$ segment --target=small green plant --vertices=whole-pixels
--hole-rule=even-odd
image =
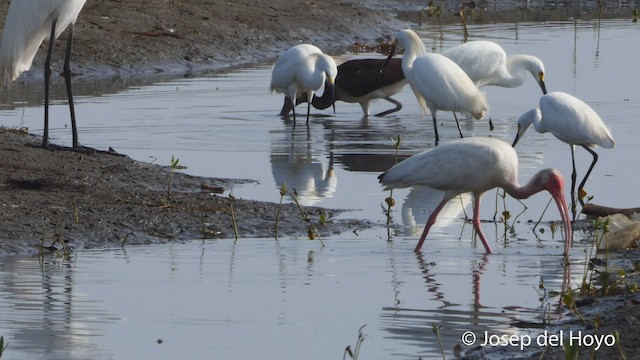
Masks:
[[[46,254],[52,254],[57,257],[63,260],[69,260],[71,257],[72,250],[67,244],[65,240],[63,235],[59,234],[54,235],[52,244],[49,246],[45,246],[45,240],[43,237],[38,247],[38,259],[42,269],[44,265],[44,259]],[[56,247],[56,243],[60,245],[60,247]]]
[[[387,221],[387,225],[391,224],[392,215],[391,208],[395,205],[395,201],[393,197],[393,189],[391,189],[389,195],[385,200],[387,207],[384,211],[386,215]],[[395,149],[395,153],[394,164],[397,164],[398,160],[398,155],[401,143],[401,139],[399,133],[396,139],[391,138]]]
[[[620,343],[620,339],[618,330],[615,330],[610,333],[615,337],[615,342],[617,347],[620,354],[620,358],[624,360],[626,360],[627,359],[623,351],[622,350]]]
[[[440,331],[440,327],[438,327],[434,322],[432,325],[432,330],[436,335],[438,340],[440,351],[442,355],[443,360],[446,360],[444,348],[441,337]]]
[[[429,1],[426,7],[421,10],[420,15],[420,28],[421,26],[423,17],[425,14],[427,18],[439,18],[442,14],[442,10],[443,12],[442,6],[438,5],[433,1]]]
[[[632,22],[634,22],[634,23],[638,21],[639,11],[638,9],[633,9],[632,12]]]
[[[6,349],[8,345],[8,343],[5,344],[3,336],[0,336],[0,357],[2,357],[2,355]]]
[[[568,342],[563,345],[563,349],[565,354],[565,360],[577,360],[579,356],[579,347],[577,343],[572,343]]]
[[[574,291],[570,288],[568,288],[563,294],[562,298],[564,302],[568,308],[570,312],[578,318],[586,325],[588,325],[588,324],[586,320],[581,314],[575,302]]]
[[[275,238],[277,241],[278,237],[278,230],[279,216],[280,216],[283,199],[287,192],[286,182],[283,182],[283,183],[280,188],[279,193],[280,191],[280,199],[276,214],[275,227]]]
[[[167,200],[170,200],[172,184],[173,177],[175,172],[179,167],[179,158],[176,158],[172,155],[170,163],[170,172],[168,177],[167,192]]]
[[[343,360],[345,360],[347,355],[349,355],[351,359],[356,360],[358,359],[360,348],[361,350],[361,344],[363,343],[364,339],[363,329],[366,325],[366,324],[362,326],[361,326],[358,332],[358,336],[356,344],[353,351],[352,352],[351,347],[350,345],[346,347],[344,352],[343,355]]]
[[[467,25],[465,17],[465,4],[463,3],[459,11],[459,15],[461,18],[463,29],[463,43],[466,43],[468,39],[469,34],[468,32]]]

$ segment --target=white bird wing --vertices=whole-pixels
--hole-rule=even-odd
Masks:
[[[70,24],[75,21],[86,0],[13,0],[10,4],[2,36],[2,43],[0,47],[0,80],[4,85],[16,79],[23,72],[30,69],[33,59],[41,44],[50,34],[53,19],[57,18],[56,31],[56,37]]]
[[[451,60],[439,54],[428,54],[416,58],[413,64],[411,73],[410,84],[417,89],[424,97],[428,105],[440,110],[455,111],[469,113],[478,119],[482,117],[482,113],[487,110],[487,106],[485,96],[478,89],[462,69]]]
[[[543,129],[550,132],[561,141],[571,144],[578,145],[583,145],[591,147],[597,145],[606,148],[613,148],[615,144],[610,131],[600,117],[590,106],[574,96],[561,92],[553,92],[541,97],[540,102],[540,107],[543,119],[542,122]]]
[[[297,67],[305,62],[308,55],[315,53],[323,53],[320,49],[315,46],[308,44],[301,44],[290,48],[283,53],[278,59],[274,65],[272,72],[270,90],[280,93],[284,92],[289,85],[295,81]]]
[[[443,52],[443,55],[454,61],[469,77],[477,86],[481,86],[485,85],[487,80],[496,72],[506,68],[506,54],[500,46],[492,42],[486,41],[473,41],[453,47]]]
[[[442,144],[432,149],[414,155],[395,165],[383,175],[381,181],[386,189],[399,188],[413,186],[425,186],[455,194],[466,192],[483,192],[494,187],[502,185],[517,177],[517,155],[510,145],[499,140],[488,138],[466,138]]]

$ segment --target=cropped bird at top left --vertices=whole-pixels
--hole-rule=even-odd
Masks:
[[[318,47],[308,44],[300,44],[290,48],[283,53],[276,62],[273,68],[270,88],[272,92],[282,93],[294,102],[295,102],[299,94],[306,93],[308,99],[313,99],[314,93],[322,89],[326,82],[329,88],[325,88],[324,91],[329,91],[331,96],[331,102],[335,111],[335,94],[334,83],[338,72],[336,63],[331,56],[324,54]],[[309,122],[310,109],[311,103],[308,103],[307,110],[307,126]],[[296,123],[295,107],[293,111],[294,127]]]
[[[44,109],[44,129],[42,147],[49,147],[48,129],[49,125],[49,86],[51,74],[51,62],[53,43],[64,30],[68,28],[68,34],[63,71],[69,104],[72,130],[72,142],[74,149],[79,147],[71,83],[71,71],[70,66],[74,26],[78,16],[87,0],[13,0],[10,4],[2,35],[2,42],[0,46],[0,81],[3,86],[13,81],[22,73],[30,69],[34,58],[40,46],[45,39],[49,39],[47,54],[44,67],[44,96],[45,100]]]

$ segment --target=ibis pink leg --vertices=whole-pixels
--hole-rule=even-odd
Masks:
[[[429,217],[419,241],[414,250],[414,252],[420,252],[422,246],[431,227],[436,221],[437,216],[444,206],[449,200],[448,198],[444,198],[434,210]]]
[[[473,216],[473,220],[472,220],[474,228],[476,232],[479,236],[485,248],[487,254],[492,254],[492,250],[487,241],[482,231],[480,224],[479,214],[480,204],[480,195],[474,194]]]

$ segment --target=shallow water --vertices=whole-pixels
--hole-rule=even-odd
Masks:
[[[441,326],[441,336],[448,358],[466,330],[496,334],[527,334],[536,330],[513,327],[516,321],[540,321],[547,301],[555,306],[557,299],[540,299],[536,290],[542,277],[548,290],[562,290],[562,234],[551,232],[548,221],[560,218],[553,204],[545,214],[541,232],[532,230],[550,196],[539,194],[525,201],[527,209],[509,198],[505,205],[512,215],[513,235],[501,223],[485,222],[482,226],[496,254],[486,257],[474,241],[470,224],[465,224],[461,200],[470,216],[469,197],[449,203],[424,246],[425,256],[416,256],[412,251],[428,215],[442,195],[433,190],[395,190],[394,226],[350,232],[325,239],[326,246],[301,239],[259,239],[221,240],[79,252],[73,262],[49,260],[41,268],[36,258],[6,258],[0,265],[0,333],[9,343],[6,358],[174,358],[189,353],[189,358],[341,358],[346,345],[354,347],[358,330],[365,323],[361,359],[440,358],[439,344],[431,325]],[[277,202],[279,187],[284,181],[298,192],[303,204],[355,210],[341,216],[385,222],[382,205],[387,194],[381,190],[375,177],[394,163],[393,136],[402,136],[401,155],[409,155],[433,146],[433,130],[430,118],[422,116],[409,87],[395,97],[404,104],[403,110],[389,117],[364,119],[358,104],[337,103],[336,113],[315,110],[308,132],[303,125],[294,130],[278,116],[283,96],[268,93],[271,64],[230,73],[182,79],[97,96],[79,96],[76,103],[82,144],[103,149],[110,146],[139,160],[168,164],[173,154],[194,175],[256,179],[259,183],[233,188],[233,196]],[[639,153],[638,128],[634,123],[640,104],[632,75],[640,50],[630,44],[636,41],[640,28],[627,20],[548,23],[478,25],[470,29],[471,39],[489,39],[499,42],[509,54],[533,53],[545,62],[547,89],[571,92],[591,105],[611,127],[618,146],[612,150],[597,150],[601,156],[585,188],[595,203],[617,207],[637,207],[640,195],[632,191],[638,175],[627,155]],[[487,121],[463,121],[464,134],[514,140],[517,117],[537,104],[541,92],[531,77],[517,89],[486,88],[495,130],[490,132]],[[518,147],[522,183],[541,168],[556,167],[568,177],[571,169],[569,147],[550,136],[529,131]],[[17,105],[17,109],[0,111],[0,120],[4,126],[28,126],[33,133],[41,132],[42,109]],[[459,26],[429,27],[420,33],[429,48],[439,51],[461,42]],[[66,102],[60,99],[52,108],[54,142],[70,143]],[[574,286],[582,277],[583,250],[588,247],[588,234],[575,233],[571,279]],[[458,137],[452,115],[440,112],[441,142]],[[481,218],[491,220],[495,211],[495,191],[485,194]],[[592,159],[581,149],[576,150],[579,178]],[[373,104],[373,113],[387,108],[383,101]]]

